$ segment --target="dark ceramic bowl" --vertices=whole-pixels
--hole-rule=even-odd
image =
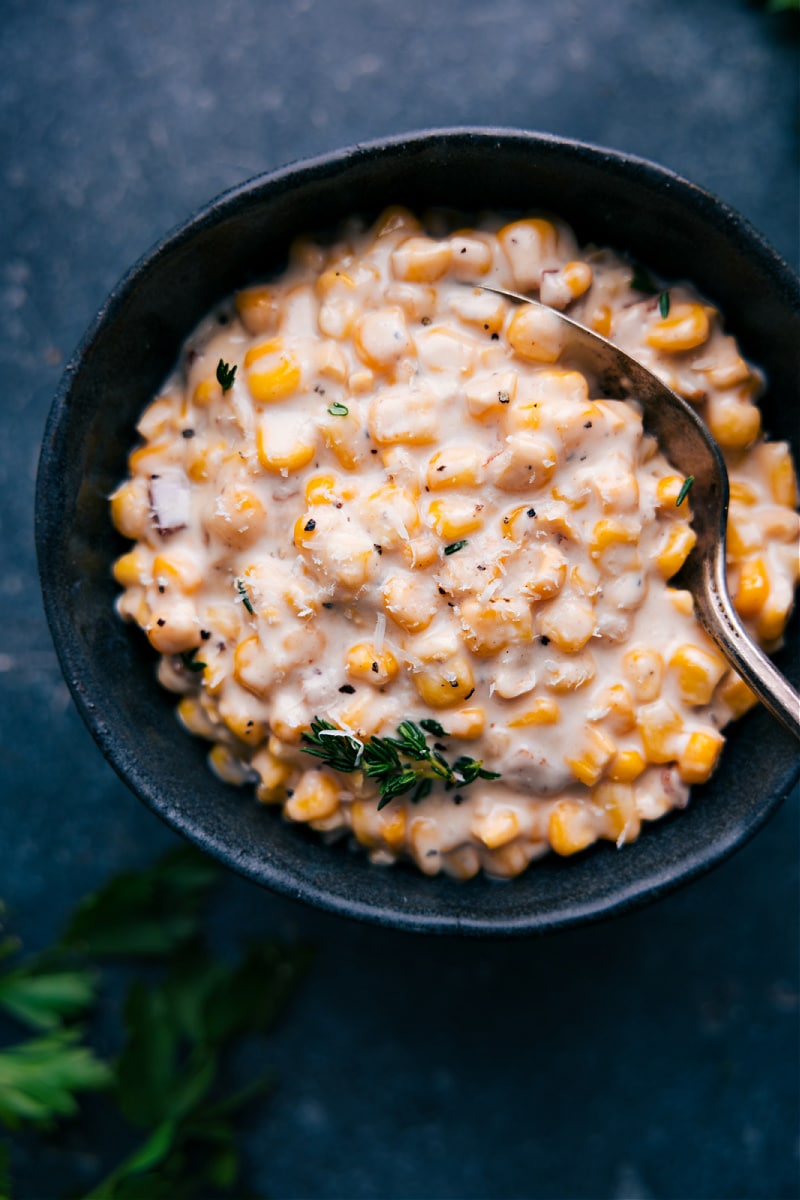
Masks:
[[[800,375],[800,286],[785,264],[742,218],[711,196],[657,165],[607,150],[542,135],[502,130],[443,130],[387,139],[288,167],[229,191],[164,239],[124,277],[95,320],[65,374],[46,427],[37,483],[37,543],[45,607],[56,647],[77,707],[106,757],[131,789],[172,827],[250,880],[337,913],[407,930],[507,935],[562,927],[610,914],[658,896],[724,859],[754,833],[786,796],[798,775],[797,747],[765,711],[754,711],[730,730],[730,742],[711,784],[696,788],[689,809],[645,828],[639,841],[620,852],[607,843],[569,861],[551,855],[512,883],[500,884],[479,878],[465,884],[424,876],[411,868],[380,869],[342,845],[330,846],[255,802],[251,792],[224,786],[205,766],[206,745],[181,731],[174,717],[175,698],[159,688],[143,634],[115,617],[111,563],[124,547],[109,522],[107,497],[124,475],[136,419],[173,365],[184,337],[215,303],[241,285],[279,270],[294,235],[327,229],[354,213],[373,215],[390,203],[452,207],[463,211],[549,209],[571,221],[581,240],[617,247],[669,278],[689,278],[723,311],[745,354],[765,367],[771,385],[763,404],[765,428],[775,437],[797,441],[796,383]],[[796,619],[779,664],[798,683]]]

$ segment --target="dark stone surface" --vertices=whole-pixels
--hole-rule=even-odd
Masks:
[[[787,21],[738,0],[645,0],[443,1],[436,5],[338,0],[98,3],[3,0],[1,29],[0,364],[5,389],[0,414],[0,782],[0,892],[12,907],[15,928],[32,948],[46,944],[78,897],[117,868],[147,861],[175,839],[116,781],[71,707],[41,615],[32,542],[33,478],[45,414],[66,358],[119,274],[168,228],[221,189],[282,162],[385,133],[448,123],[519,125],[603,143],[656,159],[719,194],[751,220],[792,264],[798,259],[796,126],[797,46]],[[310,985],[264,1056],[278,1068],[282,1086],[247,1137],[252,1184],[278,1197],[778,1198],[798,1192],[798,802],[796,794],[746,849],[711,875],[655,906],[605,925],[528,943],[486,944],[433,941],[351,925],[229,880],[213,915],[217,931],[301,933],[320,942],[320,957]],[[73,1136],[58,1136],[43,1155],[17,1154],[17,1195],[50,1199],[92,1182],[93,1162]]]

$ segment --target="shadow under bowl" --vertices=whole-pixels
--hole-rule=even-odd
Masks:
[[[721,311],[745,354],[765,369],[770,385],[762,404],[765,430],[798,446],[796,387],[800,372],[800,286],[796,277],[750,225],[716,198],[659,166],[618,152],[544,135],[507,129],[430,130],[358,146],[261,176],[225,194],[164,239],[125,276],[101,310],[66,371],[46,425],[37,480],[36,537],[45,609],[63,671],[79,711],[107,759],[135,794],[177,831],[240,874],[262,885],[339,914],[411,931],[505,935],[541,932],[616,913],[662,894],[720,862],[750,837],[787,796],[800,772],[793,740],[760,708],[732,727],[720,766],[709,784],[695,789],[689,809],[645,828],[639,841],[621,851],[605,843],[569,861],[550,855],[508,885],[477,878],[465,884],[402,867],[380,870],[342,844],[331,846],[256,802],[251,793],[223,785],[206,767],[206,744],[180,730],[174,715],[175,699],[155,682],[155,659],[140,631],[117,619],[111,565],[125,545],[110,525],[107,499],[125,474],[136,421],[174,364],[184,338],[211,307],[238,288],[281,270],[295,235],[330,230],[353,213],[374,216],[388,204],[453,208],[465,213],[549,209],[573,224],[580,241],[615,247],[670,279],[690,279]],[[798,623],[795,618],[779,661],[782,670],[798,684]]]

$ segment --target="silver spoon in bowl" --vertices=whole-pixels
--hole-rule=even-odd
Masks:
[[[732,605],[726,582],[726,533],[729,496],[727,469],[716,442],[692,407],[646,368],[604,338],[561,313],[522,294],[482,284],[468,284],[518,303],[533,305],[567,327],[570,337],[565,349],[575,352],[596,378],[603,393],[610,398],[639,402],[645,428],[656,438],[666,458],[687,477],[691,477],[692,527],[697,537],[695,547],[671,582],[692,593],[698,619],[725,657],[775,717],[800,740],[800,696],[748,634]]]

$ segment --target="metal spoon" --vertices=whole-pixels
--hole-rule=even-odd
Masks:
[[[596,376],[600,388],[608,398],[637,400],[642,409],[644,425],[656,438],[667,459],[687,477],[692,476],[691,498],[696,545],[672,582],[693,594],[698,619],[730,664],[739,673],[773,715],[800,740],[800,696],[747,633],[733,607],[726,584],[726,535],[729,489],[726,466],[716,443],[692,407],[646,368],[608,341],[560,312],[518,293],[481,284],[472,285],[519,303],[531,304],[564,322],[570,333],[568,346]]]

